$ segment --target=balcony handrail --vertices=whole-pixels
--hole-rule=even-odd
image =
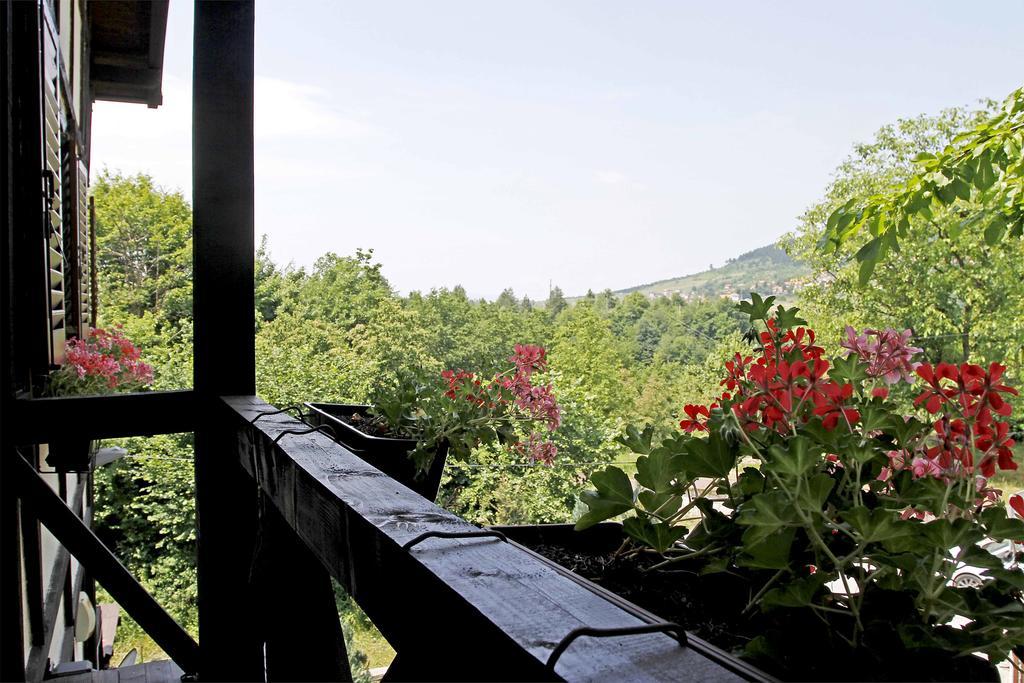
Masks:
[[[681,675],[694,680],[751,680],[750,669],[726,666],[695,647],[681,647],[678,640],[662,633],[642,633],[623,638],[580,640],[559,658],[556,672],[545,665],[567,635],[579,629],[646,629],[650,624],[620,606],[587,589],[511,543],[480,543],[474,539],[479,528],[430,502],[373,467],[324,434],[311,433],[275,442],[277,435],[304,425],[286,413],[268,414],[275,408],[253,395],[221,398],[231,413],[238,445],[237,462],[253,477],[286,524],[334,578],[339,581],[397,651],[394,677],[465,679],[578,680],[679,680]],[[409,552],[402,548],[425,532],[473,532],[473,538],[454,538]],[[269,416],[252,423],[260,412]]]

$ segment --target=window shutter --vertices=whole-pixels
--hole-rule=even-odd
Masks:
[[[86,336],[94,319],[92,308],[91,288],[92,284],[92,250],[90,228],[90,217],[88,191],[89,172],[86,164],[79,159],[77,176],[78,198],[76,209],[77,229],[78,278],[76,280],[80,314],[78,321],[78,334],[82,337]]]
[[[61,110],[59,105],[60,83],[60,69],[57,36],[45,6],[41,6],[42,79],[43,143],[43,173],[46,205],[48,280],[47,284],[49,291],[50,362],[56,364],[63,363],[65,337],[65,269],[64,243],[62,231],[62,179]]]
[[[92,319],[91,302],[91,276],[88,192],[88,169],[80,159],[76,139],[66,135],[63,152],[64,194],[63,208],[64,288],[65,328],[68,337],[85,337]]]

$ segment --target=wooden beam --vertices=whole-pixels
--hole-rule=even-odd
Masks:
[[[64,545],[58,547],[47,577],[45,592],[40,601],[42,608],[42,621],[39,639],[33,633],[33,641],[26,666],[27,679],[32,680],[41,680],[45,673],[53,640],[58,630],[62,632],[68,624],[67,586],[70,579],[70,554]],[[74,490],[70,503],[72,512],[82,504],[84,489],[84,480]],[[25,506],[26,516],[31,515],[38,534],[39,519],[35,517],[33,506]],[[64,623],[57,624],[57,618],[62,602],[65,603]]]
[[[25,637],[24,629],[21,533],[21,510],[11,464],[17,456],[10,437],[11,405],[16,391],[25,387],[35,361],[45,361],[40,353],[30,359],[33,343],[41,342],[45,351],[45,330],[37,325],[28,330],[29,318],[37,299],[22,296],[21,288],[14,284],[34,281],[16,279],[34,266],[34,259],[20,259],[25,243],[43,235],[39,175],[41,155],[38,22],[37,3],[3,3],[0,7],[0,114],[0,131],[3,153],[0,157],[0,253],[0,634],[0,680],[25,680]]]
[[[13,402],[12,438],[16,444],[48,443],[62,437],[72,436],[84,440],[185,432],[196,430],[198,408],[194,392],[187,390],[132,393],[100,396],[21,399]]]
[[[275,444],[275,437],[302,424],[283,413],[249,422],[272,407],[254,396],[224,398],[235,413],[239,461],[252,474],[291,528],[334,577],[342,583],[399,653],[404,677],[422,680],[741,680],[751,678],[748,668],[724,666],[694,646],[682,648],[668,635],[648,634],[609,638],[580,638],[563,654],[554,673],[544,667],[549,655],[564,637],[577,627],[629,627],[646,622],[510,543],[488,538],[428,539],[407,551],[402,545],[429,530],[475,530],[470,523],[433,504],[377,470],[323,434],[288,435]],[[439,657],[438,652],[451,652],[453,643],[458,645],[459,658]]]
[[[199,647],[184,629],[174,621],[73,511],[49,486],[28,462],[19,457],[14,459],[13,468],[19,487],[19,496],[23,505],[30,507],[43,524],[57,539],[107,590],[116,601],[167,654],[186,671],[196,672],[199,660]],[[59,593],[64,589],[62,580],[59,586],[50,588]]]
[[[259,551],[253,569],[255,588],[264,597],[260,632],[265,643],[266,672],[268,681],[352,681],[344,639],[330,576],[318,560],[295,535],[272,503],[266,502],[262,507]]]
[[[195,4],[194,33],[193,124],[194,388],[205,396],[255,393],[254,199],[253,112],[254,48],[254,8],[252,0],[213,1],[201,0]]]
[[[255,613],[260,598],[251,587],[250,569],[257,529],[256,494],[237,462],[224,456],[235,448],[233,427],[218,420],[225,412],[217,409],[219,394],[255,392],[254,203],[253,123],[255,12],[253,0],[196,0],[194,15],[193,69],[193,242],[194,388],[199,399],[201,420],[195,440],[198,538],[198,609],[203,658],[199,673],[202,678],[217,680],[261,680],[265,677],[262,639]]]

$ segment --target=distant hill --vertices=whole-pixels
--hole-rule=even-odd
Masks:
[[[749,292],[754,291],[762,295],[775,295],[783,302],[791,301],[802,279],[809,275],[811,269],[793,259],[777,245],[769,245],[747,252],[727,261],[725,265],[698,273],[636,286],[616,291],[616,295],[623,295],[637,291],[652,297],[679,295],[685,298],[710,298],[723,296],[738,299],[748,296]]]

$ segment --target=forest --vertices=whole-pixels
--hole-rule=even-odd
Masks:
[[[727,358],[750,347],[748,320],[727,296],[684,299],[678,295],[650,298],[642,292],[592,294],[571,301],[556,287],[546,301],[534,302],[507,289],[493,301],[471,299],[461,287],[400,294],[389,284],[370,246],[353,254],[324,253],[310,269],[275,262],[264,240],[256,259],[257,382],[260,396],[278,405],[308,401],[365,402],[379,381],[408,366],[431,374],[458,368],[489,376],[504,366],[515,344],[539,344],[548,350],[547,382],[552,384],[562,409],[562,426],[553,436],[559,455],[552,466],[530,462],[511,449],[483,448],[471,463],[449,463],[438,503],[480,525],[571,521],[580,514],[579,496],[592,472],[612,462],[628,467],[636,456],[616,440],[629,425],[653,424],[662,435],[677,431],[684,404],[707,404],[720,394],[721,366]],[[819,247],[835,208],[868,197],[912,174],[918,154],[941,151],[956,134],[993,112],[994,102],[976,109],[963,107],[894,122],[854,149],[836,171],[823,197],[798,218],[778,243],[807,272],[793,298],[829,352],[837,350],[845,327],[908,329],[929,362],[1005,362],[1010,384],[1019,385],[1024,351],[1024,239],[989,240],[981,230],[950,230],[956,211],[910,226],[898,250],[879,262],[871,280],[863,285],[856,243],[829,252]],[[185,388],[191,384],[191,208],[179,190],[161,187],[156,178],[102,171],[94,180],[101,293],[99,309],[101,327],[120,325],[154,369],[154,389]],[[149,590],[192,632],[196,632],[195,543],[192,438],[191,434],[119,440],[129,455],[96,473],[97,530]],[[351,655],[356,666],[381,665],[386,647],[373,637],[369,623],[338,593],[345,625],[355,640]],[[145,658],[153,649],[126,618],[119,650],[140,645]],[[1024,489],[1022,479],[1005,478],[1006,490]]]

